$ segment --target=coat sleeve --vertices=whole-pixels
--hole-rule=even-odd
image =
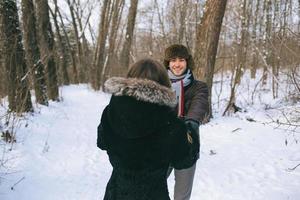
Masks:
[[[199,149],[199,144],[197,147],[196,139],[193,135],[189,133],[186,125],[180,120],[179,120],[175,123],[179,123],[173,127],[175,132],[173,135],[172,151],[171,164],[175,169],[183,169],[191,167],[196,161],[197,160],[196,156],[195,149]],[[191,139],[187,138],[189,137],[193,138]]]
[[[195,90],[191,91],[193,93],[192,96],[191,103],[187,111],[186,115],[186,119],[189,120],[193,120],[199,123],[202,123],[203,119],[207,116],[208,112],[209,105],[208,100],[208,88],[206,84],[206,83],[198,81],[195,83],[197,84]]]
[[[97,133],[97,147],[98,147],[103,150],[108,150],[107,134],[108,130],[107,130],[109,125],[108,122],[108,105],[103,111],[101,118],[101,121],[99,125],[98,124]]]

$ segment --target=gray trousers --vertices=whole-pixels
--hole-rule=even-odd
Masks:
[[[193,185],[194,176],[196,167],[196,163],[191,167],[186,169],[178,170],[174,169],[175,182],[174,195],[174,200],[188,200],[190,199]],[[168,173],[168,178],[171,173],[173,169],[173,168],[170,167]]]

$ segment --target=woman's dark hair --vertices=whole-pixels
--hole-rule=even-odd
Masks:
[[[154,60],[150,59],[143,59],[134,63],[129,70],[127,74],[128,79],[129,78],[139,78],[151,80],[169,88],[171,87],[171,84],[168,76],[167,71],[160,63]]]

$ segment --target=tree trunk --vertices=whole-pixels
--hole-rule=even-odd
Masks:
[[[238,49],[237,55],[237,64],[235,68],[234,77],[233,81],[231,84],[231,91],[228,103],[223,113],[223,116],[228,112],[230,107],[234,105],[235,105],[235,99],[236,88],[238,84],[240,84],[241,79],[243,71],[245,67],[246,60],[247,46],[246,40],[247,28],[249,26],[249,22],[247,19],[247,0],[243,0],[243,4],[241,6],[243,10],[242,9],[241,22],[241,34],[240,32],[241,37]]]
[[[1,55],[3,56],[4,64],[6,68],[7,78],[7,83],[6,84],[8,93],[9,109],[20,113],[25,112],[33,111],[30,92],[29,88],[28,77],[28,72],[27,67],[25,61],[25,57],[22,42],[22,35],[20,29],[17,6],[15,0],[8,0],[0,3],[0,35],[1,49]]]
[[[249,16],[247,16],[247,0],[243,0],[242,8],[243,8],[242,12],[241,23],[241,37],[239,47],[239,51],[237,52],[238,58],[238,64],[236,74],[236,80],[237,84],[240,84],[241,78],[245,69],[246,62],[247,48],[248,47],[247,43],[248,39],[247,35],[248,35],[249,20]]]
[[[57,19],[57,13],[58,9],[57,4],[57,0],[55,0],[55,9],[54,13],[53,13],[50,8],[50,11],[53,17],[54,23],[56,30],[56,34],[58,39],[59,55],[60,53],[59,60],[59,72],[61,78],[59,79],[61,80],[60,83],[62,83],[64,85],[69,85],[70,83],[69,76],[67,70],[67,55],[64,43],[63,44],[63,39],[61,34]]]
[[[260,4],[261,0],[257,0],[256,3],[255,13],[253,17],[254,17],[254,21],[252,31],[252,42],[254,46],[253,49],[252,59],[251,66],[251,78],[254,79],[255,79],[256,75],[256,71],[258,66],[258,59],[259,55],[258,50],[258,46],[256,45],[260,44],[257,42],[257,30],[258,20],[260,16],[259,15]]]
[[[300,19],[299,21],[300,17],[300,0],[298,0],[298,32],[300,32]],[[300,42],[299,41],[299,43],[300,43]]]
[[[79,0],[76,4],[76,8],[74,11],[74,15],[75,13],[78,22],[79,28],[80,33],[79,38],[82,38],[81,51],[81,57],[82,71],[82,75],[81,75],[84,82],[89,82],[89,79],[91,79],[91,74],[92,74],[90,65],[89,61],[91,56],[90,55],[89,47],[88,46],[88,42],[85,35],[85,29],[91,15],[91,10],[89,10],[88,17],[87,17],[85,25],[83,27],[82,20],[82,14],[84,11],[81,5]]]
[[[13,8],[13,4],[14,2],[5,1],[0,3],[0,39],[1,44],[0,42],[1,51],[0,51],[5,69],[6,82],[5,84],[7,88],[8,96],[9,110],[12,111],[16,111],[17,102],[16,101],[16,68],[15,64],[16,60],[13,55],[11,58],[11,54],[16,50],[15,46],[17,43],[17,39],[18,35],[16,34],[10,35],[14,32],[12,32],[16,27],[15,17],[10,19],[10,15],[15,13],[12,13],[13,10],[16,10],[16,6],[15,8]]]
[[[197,32],[196,50],[195,53],[195,63],[197,67],[196,72],[196,76],[203,80],[205,76],[206,82],[208,86],[209,92],[209,116],[212,117],[211,106],[211,94],[212,84],[214,72],[214,68],[216,57],[218,45],[222,22],[224,15],[226,7],[227,0],[207,0],[205,7],[205,12],[203,16]]]
[[[279,32],[279,34],[278,34],[276,29],[278,21],[280,20],[279,12],[279,8],[280,0],[275,0],[274,5],[275,3],[273,17],[272,34],[273,32],[272,38],[270,41],[274,44],[270,45],[272,49],[272,59],[272,89],[273,99],[277,98],[278,96],[278,84],[279,74],[280,60],[278,57],[281,55],[283,46],[282,44],[278,47],[280,48],[275,48],[279,45],[276,44],[278,39],[281,44],[283,41],[283,39]]]
[[[181,2],[180,9],[180,17],[179,21],[180,21],[179,25],[178,42],[180,44],[182,44],[184,37],[184,36],[186,29],[186,18],[188,7],[189,0],[183,0],[183,2]]]
[[[79,82],[85,82],[85,74],[86,70],[85,67],[82,62],[83,55],[82,52],[82,48],[81,43],[79,37],[78,29],[77,25],[74,11],[74,7],[73,5],[75,0],[71,3],[70,0],[67,0],[67,1],[69,8],[72,20],[72,23],[74,31],[75,37],[76,47],[76,51],[77,51],[75,55],[77,55],[76,57],[78,62],[79,70]]]
[[[198,27],[198,21],[199,23],[201,19],[200,12],[200,2],[198,2],[202,0],[198,0],[196,1],[195,2],[194,9],[195,15],[194,20],[195,18],[195,24],[193,29],[195,30],[193,31],[194,37],[193,35],[194,40],[195,40],[198,34],[197,35],[197,31],[199,31],[197,27]],[[196,46],[195,42],[193,42],[192,47],[192,51],[193,53],[197,50],[195,50],[197,45]]]
[[[7,82],[6,78],[7,78],[5,74],[7,73],[5,73],[6,69],[5,71],[4,60],[4,54],[1,53],[3,50],[4,52],[4,46],[1,44],[0,43],[0,98],[2,98],[6,96],[7,94],[6,83]],[[0,25],[1,27],[1,23]]]
[[[116,64],[116,57],[115,50],[116,38],[120,20],[120,18],[123,8],[124,4],[124,0],[115,0],[113,4],[113,9],[111,10],[112,22],[110,29],[109,42],[108,52],[107,57],[107,61],[104,65],[103,70],[101,76],[101,84],[102,88],[104,86],[104,82],[106,81],[109,70],[115,65],[112,64]]]
[[[271,54],[272,54],[271,49],[271,38],[272,20],[272,14],[271,12],[272,2],[268,0],[265,0],[266,18],[266,35],[264,43],[264,57],[266,60],[267,65],[264,65],[263,72],[263,77],[262,84],[265,85],[267,84],[268,72],[268,68],[269,66],[273,66],[271,62],[272,57]]]
[[[157,9],[158,19],[160,26],[161,31],[163,39],[163,46],[167,46],[165,45],[169,43],[169,36],[168,38],[166,33],[164,21],[163,11],[160,11],[159,6],[159,4],[157,0],[154,0],[155,8]]]
[[[69,38],[67,33],[65,29],[65,26],[63,21],[62,16],[59,10],[57,5],[57,1],[55,0],[54,0],[56,9],[57,9],[57,13],[59,17],[61,22],[64,35],[64,37],[65,37],[68,48],[68,49],[72,64],[72,69],[73,75],[72,73],[73,77],[72,77],[73,79],[73,83],[78,84],[79,82],[77,66],[75,56],[71,46]]]
[[[120,66],[127,71],[128,67],[129,69],[130,52],[133,35],[135,22],[138,4],[138,0],[131,0],[128,17],[126,32],[125,36],[125,40],[123,46],[123,47],[120,58]]]
[[[49,11],[48,0],[37,0],[36,3],[37,13],[39,40],[39,45],[41,53],[41,55],[44,66],[46,66],[47,82],[47,90],[48,98],[52,100],[57,101],[59,100],[59,96],[57,78],[57,74],[56,65],[54,57],[54,38],[53,34],[49,17]]]
[[[44,105],[48,105],[48,101],[46,92],[47,92],[45,81],[44,72],[44,66],[40,58],[40,51],[38,47],[36,29],[36,20],[34,14],[34,8],[32,0],[22,0],[21,3],[22,11],[22,15],[24,34],[24,43],[26,56],[27,64],[33,77],[34,86],[36,99],[37,103]]]
[[[111,0],[104,0],[101,12],[101,20],[99,26],[99,32],[97,46],[96,50],[95,63],[96,74],[95,87],[93,87],[97,90],[101,89],[100,88],[101,82],[101,76],[103,68],[105,57],[105,46],[107,38],[108,32],[108,28],[110,21],[109,12],[111,4]]]

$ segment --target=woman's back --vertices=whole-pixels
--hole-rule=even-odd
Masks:
[[[171,108],[176,105],[176,100],[175,95],[171,89],[171,84],[166,69],[157,62],[150,59],[145,59],[137,62],[132,66],[127,75],[127,78],[112,78],[105,82],[105,91],[112,94],[111,100],[108,106],[103,111],[100,124],[98,127],[98,135],[97,146],[108,153],[110,161],[113,167],[113,171],[107,186],[104,199],[107,200],[169,200],[167,184],[167,171],[170,165],[177,169],[187,168],[191,166],[193,155],[190,155],[192,145],[191,136],[188,140],[185,124],[175,116]]]
[[[98,146],[103,149],[107,150],[108,155],[113,168],[113,172],[106,191],[105,199],[140,199],[169,199],[168,194],[166,176],[168,168],[171,162],[175,162],[188,154],[188,144],[185,144],[186,139],[184,123],[177,119],[173,113],[170,106],[174,103],[165,99],[171,99],[172,93],[167,93],[164,88],[157,84],[153,85],[153,81],[137,80],[132,84],[132,79],[117,78],[109,80],[106,89],[113,94],[110,102],[103,112],[101,123],[98,129],[99,134]],[[113,85],[114,89],[118,87],[117,91],[124,91],[120,95],[110,89],[109,84]]]

